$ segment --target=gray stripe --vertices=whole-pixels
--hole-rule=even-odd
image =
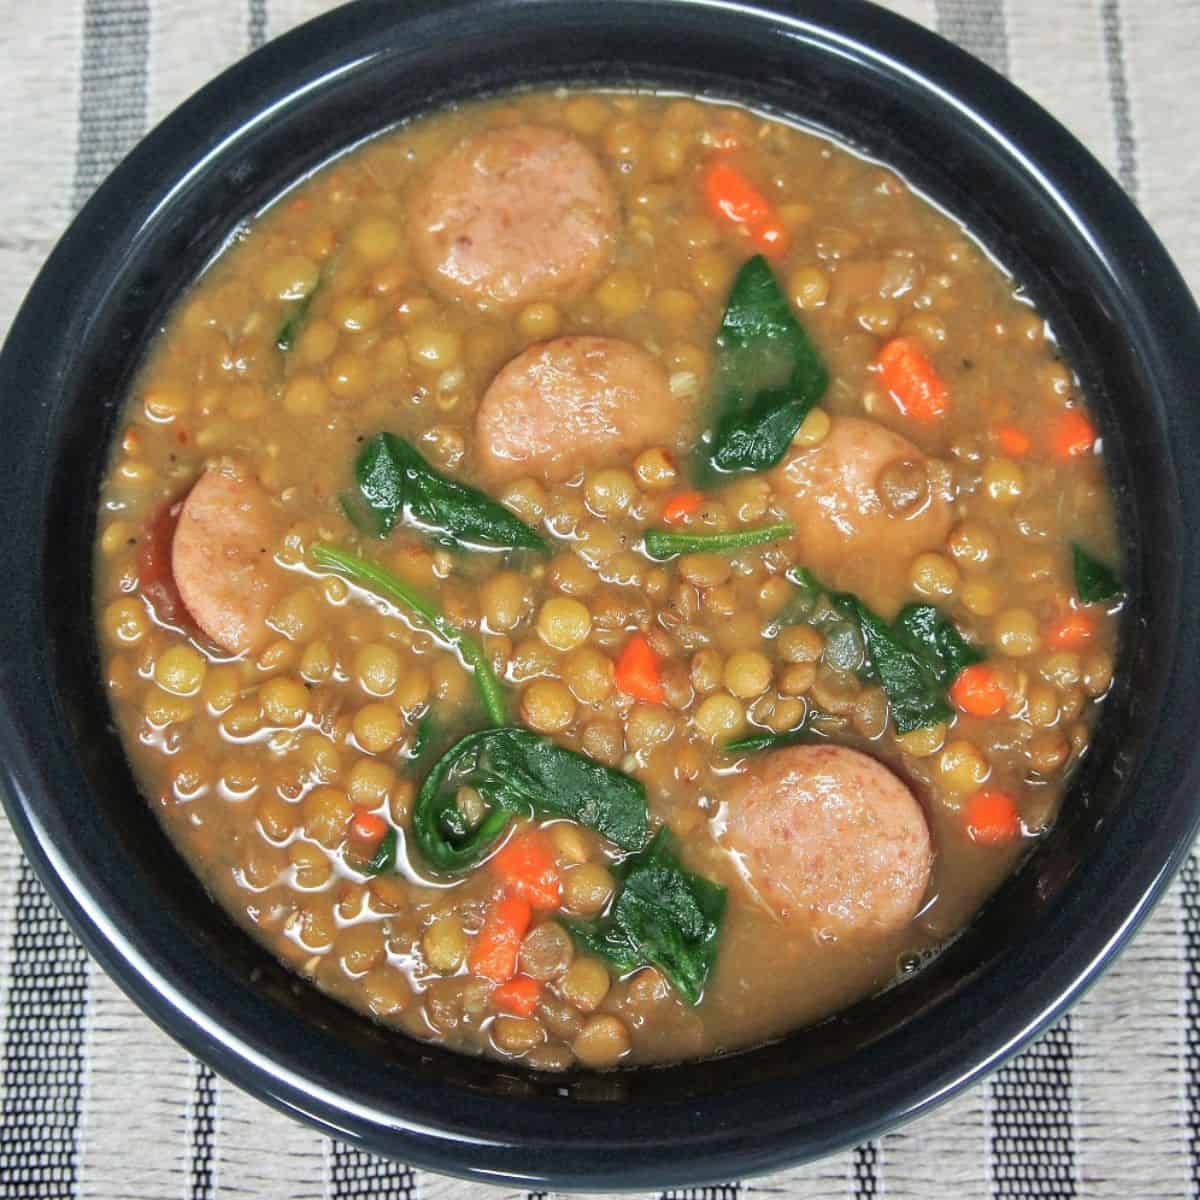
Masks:
[[[739,1185],[734,1183],[705,1187],[695,1187],[670,1190],[662,1193],[660,1200],[738,1200],[739,1190]]]
[[[329,1178],[325,1195],[331,1200],[416,1200],[417,1192],[416,1180],[412,1169],[404,1164],[372,1155],[357,1148],[333,1141],[329,1158]]]
[[[999,1071],[991,1083],[993,1196],[998,1200],[1068,1200],[1077,1195],[1078,1181],[1071,1102],[1073,1048],[1070,1015],[1066,1016],[1037,1043]]]
[[[267,0],[248,0],[248,17],[247,24],[249,45],[252,50],[256,49],[264,44],[267,38],[267,25],[268,19]]]
[[[1137,197],[1137,151],[1132,122],[1120,0],[1104,0],[1102,7],[1102,23],[1106,64],[1109,81],[1110,100],[1117,145],[1118,173],[1121,184],[1132,197]]]
[[[1009,72],[1009,57],[1006,18],[1003,0],[936,0],[937,31],[1006,76]]]
[[[1185,1027],[1185,1083],[1187,1106],[1187,1138],[1194,1195],[1200,1195],[1200,866],[1196,854],[1188,856],[1181,875],[1181,893],[1186,952]]]
[[[8,1023],[3,1054],[4,1104],[0,1117],[0,1180],[14,1181],[30,1195],[73,1195],[77,1180],[87,982],[87,955],[41,887],[28,863],[23,861],[18,884]],[[149,0],[86,0],[84,11],[77,154],[71,201],[80,207],[146,128]]]
[[[214,1193],[214,1164],[216,1101],[216,1073],[206,1064],[198,1062],[191,1117],[191,1156],[189,1190],[191,1200],[212,1200]]]
[[[147,124],[148,62],[150,23],[149,0],[88,0],[85,6],[79,129],[74,197],[76,207],[81,206],[144,132]]]
[[[881,1194],[878,1173],[879,1144],[872,1141],[856,1146],[853,1153],[853,1165],[854,1175],[853,1184],[855,1200],[871,1200]]]
[[[78,1168],[77,1137],[84,1066],[83,1029],[87,984],[87,955],[42,888],[28,862],[22,860],[17,890],[6,1040],[3,1063],[4,1100],[0,1115],[0,1180],[16,1185],[19,1194],[32,1196],[73,1195]]]

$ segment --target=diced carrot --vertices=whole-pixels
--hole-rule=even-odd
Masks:
[[[553,851],[547,836],[535,829],[514,836],[491,860],[491,868],[505,884],[510,893],[528,900],[534,909],[557,909],[562,899],[561,882]]]
[[[1004,455],[1010,458],[1017,459],[1026,456],[1032,447],[1032,441],[1029,435],[1023,430],[1017,427],[1009,425],[997,427],[995,434],[998,445]]]
[[[535,1012],[541,995],[540,985],[534,980],[526,976],[518,975],[507,983],[503,983],[492,991],[491,998],[494,1007],[505,1012],[524,1017],[529,1017]]]
[[[662,518],[666,524],[678,524],[687,517],[696,514],[703,502],[703,493],[696,491],[690,491],[676,494],[667,500],[662,511]]]
[[[913,338],[901,337],[892,340],[883,346],[875,360],[884,383],[902,413],[916,420],[927,422],[943,418],[948,411],[950,398],[947,386],[920,345]]]
[[[659,658],[644,634],[639,633],[632,636],[622,649],[616,661],[614,675],[616,684],[619,690],[637,699],[652,703],[661,703],[665,697],[661,682]]]
[[[1078,650],[1092,640],[1096,632],[1095,622],[1091,615],[1079,610],[1071,609],[1048,624],[1043,635],[1043,641],[1050,648],[1062,650]]]
[[[387,833],[389,827],[387,822],[382,816],[360,807],[354,809],[350,824],[350,837],[357,842],[364,844],[375,844],[382,840]]]
[[[964,668],[956,678],[950,690],[951,699],[962,712],[975,717],[992,717],[998,715],[1004,710],[1008,697],[995,668],[985,663],[979,663]]]
[[[520,946],[531,920],[532,912],[530,903],[521,897],[507,896],[495,902],[489,907],[483,927],[477,936],[469,957],[470,970],[474,975],[504,984],[515,976]]]
[[[965,819],[967,833],[971,840],[986,845],[999,845],[1011,840],[1021,833],[1021,823],[1015,802],[1008,794],[997,789],[984,789],[971,796],[965,807]]]
[[[1083,456],[1092,452],[1097,436],[1096,430],[1086,415],[1078,408],[1064,410],[1056,420],[1052,429],[1051,438],[1052,449],[1056,456],[1064,459]]]
[[[141,539],[138,554],[138,578],[139,590],[159,621],[171,625],[182,625],[191,629],[191,621],[175,583],[171,565],[172,544],[183,502],[179,499],[166,503],[159,509],[146,528]]]
[[[704,178],[705,192],[710,208],[718,218],[747,230],[756,248],[769,256],[785,253],[790,240],[770,201],[735,167],[726,160],[718,160],[709,165]]]
[[[769,219],[771,215],[770,203],[739,170],[726,161],[718,160],[709,165],[704,178],[705,193],[710,207],[716,216],[736,224],[755,226]]]

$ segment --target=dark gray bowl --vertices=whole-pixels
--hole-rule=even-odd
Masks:
[[[261,50],[205,88],[142,143],[86,206],[39,276],[0,357],[0,390],[9,427],[1,445],[0,768],[11,819],[38,873],[91,951],[129,994],[173,1036],[240,1086],[334,1135],[435,1170],[559,1187],[657,1187],[741,1177],[826,1153],[922,1112],[990,1069],[1040,1031],[1095,978],[1146,913],[1182,860],[1196,825],[1200,599],[1200,406],[1200,318],[1177,270],[1121,190],[1060,126],[997,75],[931,34],[856,0],[809,0],[764,10],[700,0],[668,4],[637,0],[422,0],[401,6],[375,0],[330,14]],[[892,164],[963,220],[1021,279],[1053,323],[1088,389],[1104,432],[1127,553],[1128,600],[1116,688],[1058,826],[947,952],[911,981],[778,1044],[716,1061],[595,1076],[544,1077],[453,1055],[386,1032],[299,982],[235,927],[197,884],[136,793],[101,691],[91,613],[95,497],[115,416],[137,362],[166,312],[231,229],[299,175],[363,136],[449,101],[529,84],[649,84],[741,100],[827,130]]]

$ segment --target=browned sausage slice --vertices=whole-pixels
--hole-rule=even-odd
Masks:
[[[909,788],[889,770],[863,753],[840,746],[802,746],[775,751],[754,762],[746,775],[737,778],[728,798],[726,836],[731,847],[742,855],[753,885],[781,917],[801,921],[816,933],[837,936],[856,933],[885,935],[902,930],[917,913],[927,888],[932,862],[931,840],[925,816]]]
[[[619,339],[572,335],[529,347],[500,370],[484,395],[476,415],[476,441],[481,469],[493,483],[531,474],[550,480],[563,480],[591,462],[615,462],[648,446],[671,444],[684,418],[670,392],[667,373],[659,361],[640,347]]]
[[[620,218],[616,193],[595,157],[580,142],[563,131],[525,124],[486,132],[463,141],[435,165],[412,198],[411,221],[413,252],[432,287],[446,295],[502,306],[535,300],[572,298],[594,281],[607,265]]]
[[[855,592],[884,615],[890,614],[907,595],[910,563],[918,553],[942,547],[952,523],[952,505],[929,480],[927,458],[914,444],[880,424],[860,418],[836,417],[826,438],[812,448],[793,448],[772,474],[772,481],[796,527],[802,563],[834,585]]]
[[[255,482],[211,468],[196,481],[182,506],[172,544],[171,563],[173,576],[183,603],[205,636],[233,655],[258,648],[269,634],[265,619],[277,596],[279,583],[271,560],[279,532],[268,494]]]

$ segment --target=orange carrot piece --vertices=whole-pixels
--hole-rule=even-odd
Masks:
[[[662,511],[662,518],[665,523],[671,525],[680,523],[687,517],[695,514],[700,508],[703,502],[703,493],[696,491],[690,491],[675,494],[667,500]]]
[[[651,703],[661,703],[665,697],[661,682],[659,657],[643,634],[638,633],[633,635],[622,649],[616,661],[614,675],[616,684],[619,690],[637,699]]]
[[[532,830],[514,835],[490,861],[491,868],[505,884],[509,892],[528,901],[535,910],[557,909],[561,903],[562,893],[560,876],[548,837],[540,831]]]
[[[719,160],[709,165],[704,178],[705,193],[710,207],[716,216],[734,224],[759,225],[771,217],[771,207],[769,202],[739,170],[726,161]]]
[[[884,383],[903,415],[924,422],[934,421],[945,416],[948,410],[950,398],[947,386],[920,345],[913,338],[901,337],[889,341],[879,352],[876,362]]]
[[[966,831],[971,840],[984,845],[999,845],[1018,837],[1021,831],[1021,823],[1015,802],[1008,794],[997,789],[984,789],[971,796],[965,807]]]
[[[1064,459],[1083,456],[1091,453],[1097,438],[1097,433],[1089,418],[1079,409],[1065,409],[1059,416],[1053,426],[1051,437],[1052,448],[1056,456]]]
[[[389,828],[387,821],[379,815],[364,808],[359,807],[354,809],[350,824],[350,837],[357,842],[368,844],[377,843],[383,839]]]
[[[533,1016],[540,999],[541,987],[535,980],[526,976],[518,975],[507,983],[503,983],[492,991],[491,998],[494,1007],[504,1012],[523,1017]]]
[[[1096,632],[1095,620],[1087,613],[1079,610],[1071,609],[1050,623],[1044,631],[1043,642],[1052,649],[1067,650],[1080,649],[1093,639]]]
[[[515,976],[520,946],[531,920],[532,910],[529,901],[519,897],[509,896],[495,902],[489,907],[483,927],[477,936],[470,955],[469,964],[472,974],[499,983],[505,983]]]
[[[1007,694],[994,667],[982,662],[963,668],[950,688],[950,696],[954,704],[963,712],[971,716],[983,718],[997,716],[1003,711],[1007,702]]]
[[[997,428],[995,432],[998,445],[1004,455],[1013,459],[1018,459],[1027,455],[1032,447],[1032,439],[1025,431],[1015,426],[1005,425]]]

